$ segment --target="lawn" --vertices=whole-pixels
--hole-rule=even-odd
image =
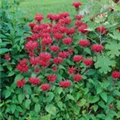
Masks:
[[[20,5],[20,9],[25,10],[27,12],[30,17],[32,17],[37,13],[42,13],[44,16],[48,14],[49,13],[58,13],[64,11],[72,12],[73,13],[75,12],[72,6],[72,2],[77,1],[75,0],[23,0]]]

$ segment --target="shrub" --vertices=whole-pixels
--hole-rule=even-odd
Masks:
[[[120,13],[120,9],[117,4],[113,2],[114,6],[98,16],[93,17],[100,9],[99,3],[95,5],[96,11],[94,14],[94,9],[91,9],[91,11],[84,15],[76,14],[72,19],[68,12],[64,12],[57,14],[48,14],[47,17],[50,21],[49,23],[44,23],[42,22],[44,18],[42,14],[36,14],[34,22],[29,23],[29,27],[31,28],[31,35],[25,39],[25,48],[27,55],[20,59],[18,63],[16,64],[16,68],[14,72],[16,76],[13,83],[10,87],[6,86],[7,89],[3,92],[4,98],[2,104],[1,102],[2,109],[1,109],[4,114],[0,114],[4,119],[35,120],[103,120],[120,120],[120,104],[119,100],[120,96],[120,78],[119,65],[120,55],[119,20],[119,16],[115,16]],[[78,14],[79,9],[84,5],[78,2],[74,2],[73,6]]]
[[[1,47],[0,52],[1,58],[1,62],[2,66],[0,66],[0,71],[2,72],[1,76],[2,82],[1,80],[2,88],[3,89],[8,85],[12,83],[13,83],[13,79],[15,74],[13,70],[14,70],[16,65],[15,64],[18,60],[24,56],[25,56],[24,51],[24,40],[26,36],[28,36],[29,27],[28,27],[26,22],[29,20],[24,16],[24,12],[18,9],[17,8],[19,4],[19,2],[6,0],[2,0],[1,3],[1,8],[0,12],[1,24],[0,23],[1,35],[0,34],[1,42],[0,40]]]

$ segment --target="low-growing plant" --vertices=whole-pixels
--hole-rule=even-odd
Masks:
[[[24,47],[27,54],[28,55],[19,60],[19,61],[16,65],[16,69],[13,71],[15,75],[14,82],[10,87],[6,86],[6,89],[3,93],[4,97],[1,106],[1,111],[4,113],[0,115],[3,119],[14,120],[82,120],[120,120],[120,70],[120,62],[119,64],[120,56],[120,28],[119,21],[120,16],[116,16],[120,14],[119,3],[115,3],[111,0],[111,2],[115,6],[109,6],[105,12],[100,14],[95,14],[94,9],[91,9],[82,15],[79,12],[83,6],[87,7],[83,3],[75,2],[71,5],[76,9],[76,15],[72,18],[68,12],[62,12],[58,14],[48,14],[47,17],[50,21],[49,23],[44,23],[43,20],[44,18],[42,14],[36,14],[33,22],[29,23],[29,26],[31,30],[31,35],[25,39],[25,43]],[[100,13],[101,7],[100,5],[95,3],[97,5],[92,8],[96,8],[96,13]]]

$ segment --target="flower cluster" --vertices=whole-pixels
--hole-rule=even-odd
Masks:
[[[34,86],[39,85],[40,85],[40,89],[44,91],[49,90],[53,85],[57,84],[61,87],[66,88],[71,87],[74,81],[74,83],[78,82],[82,82],[84,74],[87,70],[92,68],[94,65],[93,56],[90,56],[92,55],[85,53],[84,55],[84,50],[87,48],[90,52],[94,52],[100,55],[103,50],[104,52],[104,44],[100,42],[95,44],[94,44],[92,40],[84,36],[86,36],[90,33],[88,24],[82,20],[84,16],[79,14],[75,15],[73,22],[68,12],[62,12],[58,14],[52,14],[52,13],[47,15],[46,18],[48,18],[50,22],[48,23],[43,23],[44,18],[42,14],[36,14],[35,17],[35,22],[28,23],[31,30],[31,35],[25,39],[25,49],[28,54],[28,59],[22,58],[24,59],[19,60],[19,62],[17,66],[17,68],[21,73],[26,72],[34,73],[38,77],[32,77],[32,74],[29,78],[28,83],[34,85]],[[102,36],[103,35],[107,35],[108,31],[104,25],[102,25],[95,29],[98,34]],[[26,82],[27,83],[25,79],[17,81],[17,85],[19,88],[24,86]],[[117,70],[112,73],[112,78],[116,79],[120,78],[120,74]],[[74,6],[77,12],[82,4],[82,3],[78,2],[74,2],[73,5]],[[9,55],[6,55],[6,60],[10,59]],[[76,38],[75,37],[76,35],[80,36]],[[73,26],[72,28],[71,26],[71,22]],[[83,70],[84,68],[84,72],[80,72]],[[60,77],[57,76],[59,73]],[[95,55],[97,54],[92,54]]]

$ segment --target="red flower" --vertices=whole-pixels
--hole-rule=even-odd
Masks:
[[[86,47],[90,45],[90,41],[88,40],[80,40],[79,43],[80,46],[85,47]]]
[[[73,58],[74,63],[75,62],[79,62],[83,60],[83,56],[77,55],[76,54]]]
[[[102,24],[101,26],[97,28],[97,31],[101,33],[103,36],[103,34],[107,34],[108,32],[104,26]]]
[[[91,66],[93,64],[93,60],[89,58],[86,59],[82,62],[87,66]]]
[[[36,14],[35,19],[35,20],[39,22],[44,19],[44,18],[42,14]]]
[[[42,60],[45,61],[45,62],[50,60],[52,56],[51,55],[51,54],[46,52],[44,53],[40,53],[39,57],[41,61]]]
[[[79,9],[79,5],[80,6],[83,4],[79,2],[73,2],[72,6],[73,5],[76,9]]]
[[[10,59],[10,53],[6,53],[8,54],[5,54],[5,59],[8,61],[10,61],[11,57]]]
[[[39,58],[37,57],[31,57],[30,59],[30,63],[35,66],[39,64]]]
[[[42,84],[40,88],[41,89],[44,91],[48,90],[52,87],[48,84],[47,83],[43,84]]]
[[[54,57],[53,59],[53,63],[60,64],[64,61],[63,60],[61,57]]]
[[[59,51],[59,46],[51,46],[50,49],[52,51],[55,53]]]
[[[80,20],[84,17],[81,15],[76,15],[75,18],[76,20]]]
[[[54,81],[58,78],[57,77],[56,75],[48,75],[47,78],[50,82],[56,82]]]
[[[75,72],[76,68],[74,67],[69,67],[68,69],[68,73],[71,74],[73,74]]]
[[[27,59],[22,59],[21,61],[20,59],[18,66],[17,64],[17,69],[21,72],[27,72],[29,70],[29,66],[27,64]]]
[[[67,35],[71,35],[75,33],[75,29],[73,28],[68,28],[67,30],[66,28],[66,33]]]
[[[85,23],[81,25],[78,29],[78,31],[84,34],[88,32],[87,28],[88,29],[87,23],[86,25]]]
[[[22,87],[20,88],[24,87],[25,83],[25,80],[23,78],[22,80],[18,80],[17,83],[18,88],[19,88]]]
[[[81,80],[82,80],[82,76],[78,74],[75,74],[73,77],[74,81],[77,82]]]
[[[64,58],[68,57],[69,53],[70,52],[62,51],[64,52],[59,52],[59,56],[63,58]]]
[[[120,72],[118,71],[113,71],[112,74],[113,79],[117,79],[120,78]]]
[[[34,22],[30,22],[32,23],[29,23],[29,26],[32,30],[33,28],[36,24]]]
[[[65,18],[69,16],[69,13],[67,12],[62,12],[58,15],[60,15],[60,18]]]
[[[73,41],[73,39],[71,38],[65,38],[64,40],[63,38],[63,43],[67,45],[70,45]]]
[[[39,63],[41,65],[44,67],[48,67],[50,64],[50,62],[48,61],[40,60]]]
[[[36,41],[28,41],[25,45],[25,49],[29,51],[36,49],[38,46],[38,42]]]
[[[33,85],[37,85],[40,84],[40,79],[39,78],[31,77],[29,78],[29,82],[33,84]]]
[[[58,40],[62,39],[63,38],[63,34],[61,33],[55,32],[54,34],[54,38]]]
[[[71,19],[72,18],[69,17],[61,19],[60,24],[65,25],[67,25],[71,23]]]
[[[103,46],[98,44],[95,44],[91,46],[91,48],[94,52],[98,52],[98,53],[102,51],[104,48]]]
[[[71,85],[70,81],[66,81],[68,80],[59,82],[59,85],[64,88],[70,87]]]
[[[48,46],[49,45],[53,43],[53,41],[50,37],[48,38],[44,38],[41,40],[41,44],[44,45]]]

